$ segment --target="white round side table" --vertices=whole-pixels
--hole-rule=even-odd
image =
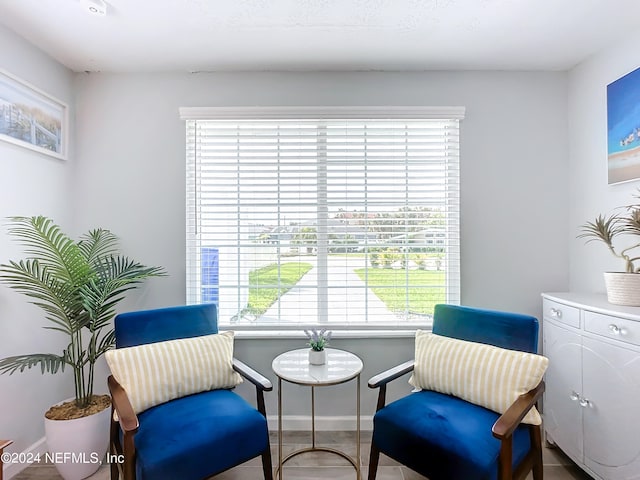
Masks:
[[[272,368],[278,379],[278,466],[276,470],[276,478],[283,479],[282,467],[284,463],[295,456],[308,452],[321,451],[337,454],[350,462],[356,470],[357,479],[361,478],[360,465],[361,461],[360,446],[360,377],[363,367],[363,361],[355,354],[345,351],[331,348],[327,348],[327,362],[322,365],[310,365],[308,355],[309,349],[305,348],[282,353],[273,360]],[[316,445],[315,430],[315,388],[335,385],[347,382],[353,379],[357,379],[356,410],[356,455],[355,459],[338,449]],[[282,449],[282,380],[290,383],[311,387],[311,414],[312,442],[311,447],[304,448],[293,451],[283,458]]]

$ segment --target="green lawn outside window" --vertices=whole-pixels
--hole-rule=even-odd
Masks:
[[[435,305],[445,301],[445,271],[410,270],[385,268],[361,268],[354,271],[364,282],[366,278],[371,289],[385,304],[389,310],[396,313],[403,312],[432,315]],[[408,275],[409,288],[405,290],[405,283]]]
[[[289,262],[280,264],[279,269],[277,264],[271,264],[261,268],[254,270],[249,273],[249,292],[248,309],[249,313],[258,316],[266,312],[278,299],[292,288],[307,272],[313,268],[312,264],[301,262]]]

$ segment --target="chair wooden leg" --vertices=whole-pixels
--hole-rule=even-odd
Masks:
[[[532,459],[533,463],[532,465],[533,479],[536,480],[543,480],[543,463],[542,459],[541,438],[541,429],[539,425],[535,425],[530,427],[530,440],[533,457]]]
[[[112,462],[110,466],[110,476],[111,480],[119,480],[120,475],[118,465],[114,462]]]
[[[113,426],[112,428],[112,432],[109,447],[109,453],[112,457],[110,465],[110,476],[111,480],[119,480],[120,476],[120,468],[118,464],[112,459],[119,454],[118,449],[113,438]]]
[[[369,463],[368,480],[375,480],[376,478],[378,465],[379,461],[380,451],[375,445],[372,440],[371,447]]]
[[[118,457],[116,455],[123,454],[119,438],[120,432],[119,422],[114,421],[114,407],[112,403],[111,411],[110,432],[109,453],[112,457],[110,465],[110,476],[111,480],[119,480],[120,476],[120,466],[113,459]]]
[[[123,452],[124,458],[124,462],[122,466],[123,470],[123,480],[136,480],[136,457],[134,440],[133,435],[125,432],[124,439]]]
[[[267,480],[273,480],[273,471],[271,454],[271,450],[269,441],[265,450],[262,454],[262,460],[264,479]]]
[[[499,457],[498,472],[498,480],[512,480],[513,477],[512,472],[512,436],[507,437],[502,439]]]

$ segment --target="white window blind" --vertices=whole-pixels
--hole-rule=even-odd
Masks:
[[[385,329],[429,324],[435,303],[460,303],[459,222],[459,123],[464,109],[452,108],[445,112],[381,110],[360,111],[299,109],[273,112],[224,109],[180,109],[186,124],[187,302],[217,302],[221,327],[274,329],[325,326],[335,329]]]

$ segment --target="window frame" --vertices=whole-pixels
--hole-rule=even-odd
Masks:
[[[317,119],[338,120],[342,119],[365,120],[428,120],[433,119],[462,121],[465,115],[465,108],[460,106],[418,107],[392,107],[380,106],[378,107],[181,107],[179,111],[181,120],[274,120],[295,118],[300,120]],[[371,324],[340,326],[339,330],[344,336],[354,338],[361,336],[401,336],[412,335],[415,330],[413,325],[408,323],[400,323],[396,326]],[[248,327],[222,324],[220,329],[231,329],[241,332],[242,337],[253,338],[276,335],[283,338],[297,338],[301,327],[297,325],[290,327],[279,325],[256,325]],[[448,271],[453,271],[457,279],[456,289],[460,292],[460,247],[459,242],[460,222],[459,193],[460,189],[459,154],[455,158],[457,198],[453,214],[455,225],[447,224],[447,228],[454,228],[459,243],[451,248],[455,248],[453,265],[449,265]],[[187,283],[190,269],[198,268],[190,264],[189,251],[190,243],[189,221],[187,217]],[[330,324],[309,323],[307,328],[334,326]],[[452,276],[447,274],[447,282],[452,281]],[[186,207],[189,208],[189,199],[185,198]],[[431,325],[420,325],[422,329]],[[456,146],[460,146],[460,140]],[[187,185],[187,197],[189,193]]]

